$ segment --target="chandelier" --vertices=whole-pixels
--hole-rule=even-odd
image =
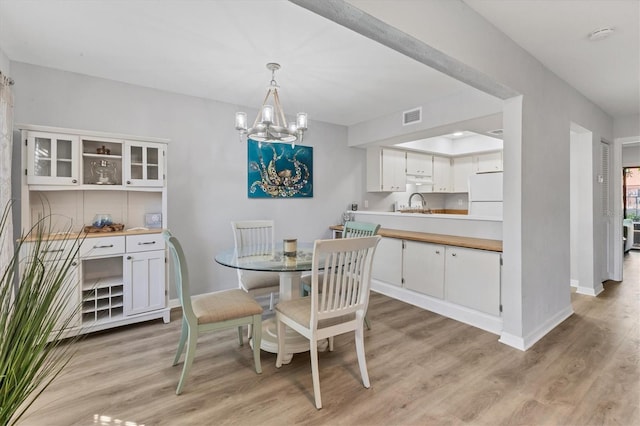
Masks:
[[[235,127],[240,133],[240,138],[245,137],[260,142],[290,143],[294,148],[296,140],[302,142],[304,132],[307,130],[307,114],[303,112],[297,113],[295,122],[287,123],[278,92],[279,87],[275,80],[275,71],[280,70],[280,65],[276,63],[269,63],[265,66],[272,72],[271,82],[261,108],[252,126],[248,129],[247,120],[247,114],[244,112],[236,112]],[[269,102],[271,98],[272,103]]]

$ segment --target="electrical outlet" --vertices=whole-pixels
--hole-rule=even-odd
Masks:
[[[369,206],[368,200],[364,200],[363,205],[364,203],[364,208],[368,208]]]
[[[458,206],[462,206],[463,205],[463,201],[462,199],[458,199]]]

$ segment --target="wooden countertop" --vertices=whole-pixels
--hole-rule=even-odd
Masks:
[[[384,228],[380,228],[378,235],[384,237],[423,242],[462,247],[485,250],[489,251],[502,252],[502,241],[486,239],[428,233]],[[343,225],[333,225],[329,228],[338,231],[342,231]]]
[[[43,237],[44,240],[57,240],[83,238],[90,238],[107,237],[152,234],[162,233],[163,229],[149,229],[147,230],[139,230],[108,232],[96,232],[86,233],[82,232],[76,233],[66,233],[50,234]],[[37,236],[31,236],[24,241],[32,241],[37,240]]]

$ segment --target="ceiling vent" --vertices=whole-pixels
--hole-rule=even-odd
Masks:
[[[489,131],[486,133],[496,136],[503,136],[503,129],[497,129]]]
[[[420,123],[422,119],[422,109],[423,108],[419,107],[412,110],[407,111],[403,112],[403,125],[408,125],[413,124]]]

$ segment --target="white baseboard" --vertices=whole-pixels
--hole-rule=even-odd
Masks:
[[[575,279],[571,279],[570,282],[570,286],[576,288],[580,287],[579,286],[579,280]]]
[[[580,294],[592,296],[596,296],[601,293],[604,289],[602,283],[597,283],[597,284],[594,289],[589,287],[583,286],[578,286],[576,292]]]
[[[502,329],[502,318],[491,315],[443,300],[432,297],[376,280],[372,280],[372,285],[371,290],[385,295],[390,297],[453,319],[476,327],[500,336]]]
[[[571,305],[569,305],[548,320],[535,330],[523,337],[511,334],[503,331],[499,340],[500,342],[520,350],[525,351],[531,347],[549,332],[573,314],[573,309]]]

